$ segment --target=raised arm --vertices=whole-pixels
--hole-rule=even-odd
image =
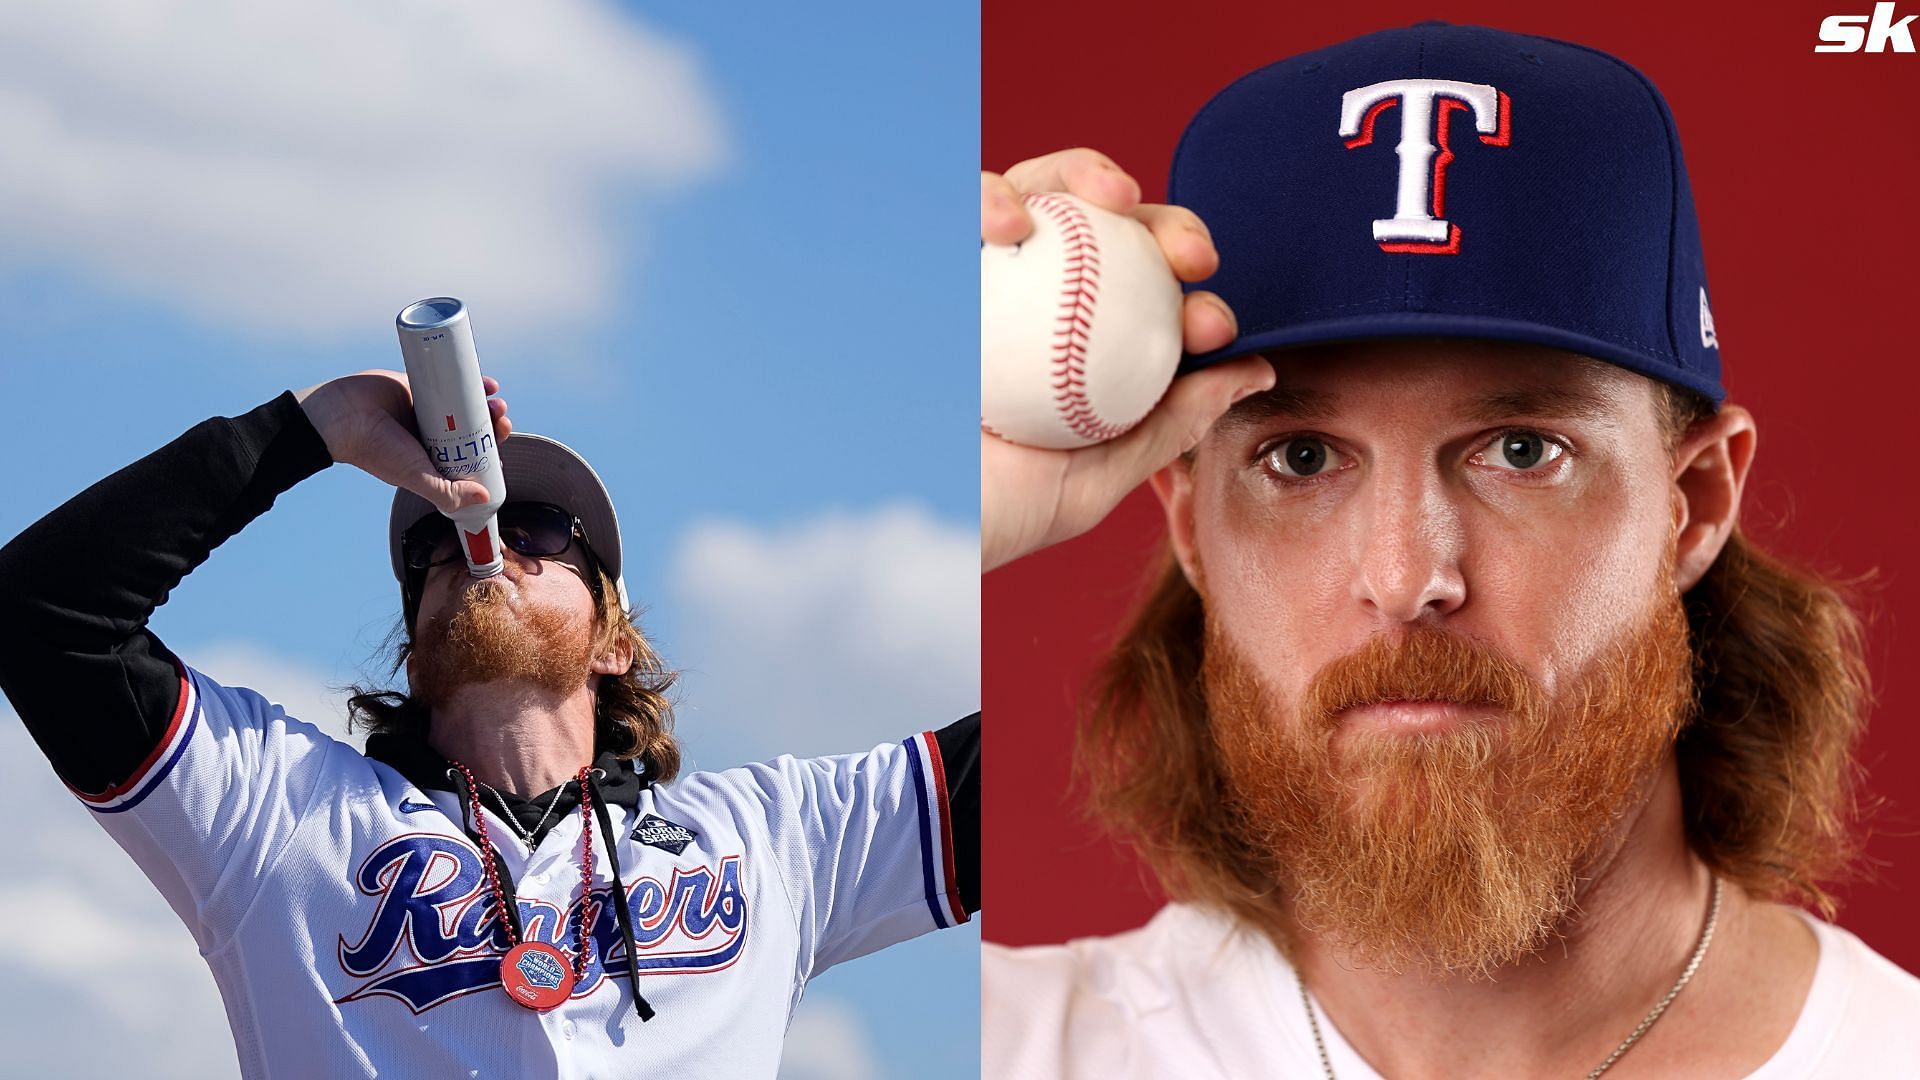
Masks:
[[[1272,386],[1273,370],[1263,358],[1247,357],[1180,377],[1142,424],[1116,439],[1075,450],[1042,450],[1017,445],[981,432],[982,572],[1089,530],[1138,485],[1192,447],[1237,398]],[[986,243],[1017,243],[1032,231],[1032,221],[1020,200],[1023,193],[1064,190],[1114,212],[1133,214],[1154,234],[1177,277],[1187,282],[1202,280],[1216,272],[1219,258],[1204,224],[1194,213],[1178,206],[1140,203],[1140,185],[1103,154],[1079,147],[1020,162],[1002,174],[981,173],[981,236]],[[1227,345],[1237,334],[1233,314],[1216,294],[1194,289],[1184,300],[1183,335],[1187,352],[1202,353]]]
[[[83,794],[103,791],[133,773],[156,745],[175,710],[181,687],[175,657],[145,625],[179,582],[222,543],[267,509],[281,492],[333,463],[326,447],[290,391],[240,416],[208,418],[163,447],[92,485],[51,512],[0,549],[0,620],[12,641],[0,654],[0,685],[61,778]]]
[[[433,473],[410,424],[411,401],[403,374],[365,371],[280,396],[238,416],[208,418],[156,451],[83,490],[0,548],[0,620],[9,640],[0,653],[0,686],[65,783],[87,795],[107,790],[138,771],[170,725],[182,687],[176,658],[145,624],[184,577],[294,485],[339,460],[349,462],[448,508],[486,494],[479,484],[450,485]],[[494,401],[498,437],[508,431],[504,401]]]

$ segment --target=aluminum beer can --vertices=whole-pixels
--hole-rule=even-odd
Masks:
[[[506,496],[505,482],[466,306],[457,298],[433,297],[405,306],[395,320],[422,442],[438,474],[451,481],[472,480],[483,484],[489,493],[487,502],[464,507],[448,516],[454,521],[472,577],[481,578],[498,575],[504,568],[496,516]]]

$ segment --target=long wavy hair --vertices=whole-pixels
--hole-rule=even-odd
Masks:
[[[1827,579],[1761,551],[1736,527],[1715,563],[1684,598],[1695,661],[1696,710],[1682,729],[1676,748],[1688,842],[1712,870],[1758,897],[1807,904],[1831,920],[1838,905],[1828,888],[1856,870],[1864,806],[1855,754],[1871,693],[1859,618],[1848,601],[1849,583]],[[1093,818],[1137,851],[1171,897],[1222,908],[1248,926],[1273,927],[1277,911],[1273,885],[1221,807],[1228,804],[1226,773],[1208,720],[1201,683],[1204,609],[1168,546],[1154,567],[1151,585],[1082,697],[1075,760],[1076,780],[1086,786]],[[1670,386],[1658,403],[1670,453],[1691,426],[1714,412],[1711,401]]]
[[[595,653],[604,652],[624,635],[633,648],[633,665],[623,676],[601,675],[597,690],[595,712],[596,752],[610,752],[621,758],[638,761],[650,779],[662,783],[672,780],[680,770],[681,754],[673,733],[673,706],[668,694],[678,675],[667,668],[638,627],[635,616],[620,606],[616,584],[596,560],[591,568],[595,578]],[[404,692],[354,684],[347,702],[349,728],[426,738],[430,723],[430,710]],[[393,681],[416,649],[412,633],[404,618],[398,620],[381,651],[396,650],[386,679]]]

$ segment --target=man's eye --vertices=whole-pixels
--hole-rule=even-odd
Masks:
[[[1346,459],[1321,439],[1309,436],[1291,438],[1267,448],[1263,456],[1266,467],[1282,477],[1304,479],[1341,468]]]
[[[1511,471],[1529,471],[1559,458],[1564,452],[1564,447],[1536,432],[1517,430],[1502,433],[1479,454],[1474,457],[1476,462]]]

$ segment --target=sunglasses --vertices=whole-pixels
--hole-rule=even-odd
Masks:
[[[598,562],[580,519],[566,510],[545,502],[504,502],[497,513],[497,526],[504,546],[527,557],[555,558],[564,554],[577,537],[584,556],[582,574],[597,602],[601,597]],[[406,577],[403,587],[403,603],[408,626],[414,623],[428,569],[464,559],[453,521],[436,511],[402,532],[401,545]]]
[[[508,501],[497,511],[497,525],[502,545],[527,557],[551,558],[564,554],[577,537],[585,548],[588,539],[578,517],[563,509],[548,503]],[[436,512],[423,518],[404,532],[401,541],[403,562],[408,569],[421,571],[461,560],[464,556],[453,520]]]

